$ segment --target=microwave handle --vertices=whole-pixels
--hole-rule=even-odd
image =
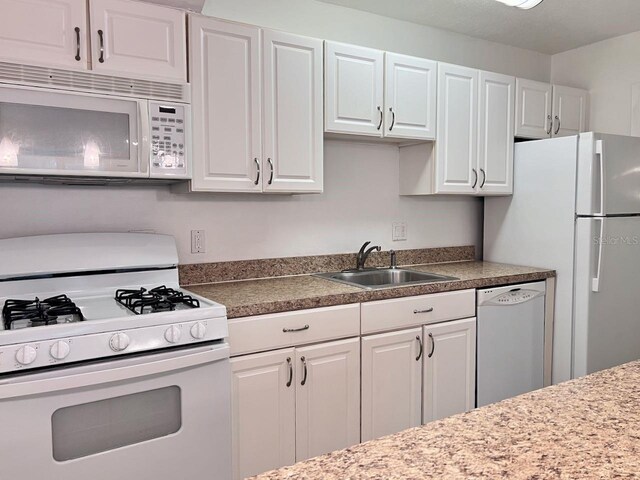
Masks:
[[[139,168],[141,173],[145,174],[149,174],[149,169],[151,161],[150,152],[150,141],[149,102],[144,100],[138,100],[138,128],[139,150],[138,148],[139,156]]]
[[[230,347],[225,344],[214,348],[208,347],[195,353],[189,353],[167,358],[151,360],[141,357],[139,362],[122,366],[114,365],[114,361],[105,362],[100,369],[74,374],[65,374],[65,370],[52,371],[52,376],[32,381],[13,381],[0,382],[0,400],[38,395],[108,384],[116,382],[129,381],[134,379],[173,372],[184,369],[225,360],[229,358]]]

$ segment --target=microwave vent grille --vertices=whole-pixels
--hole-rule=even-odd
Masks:
[[[163,100],[171,100],[188,102],[188,85],[101,75],[89,72],[72,71],[29,65],[0,62],[0,82],[7,82],[25,85],[33,85],[77,91],[78,90],[96,93],[124,95],[133,97]]]

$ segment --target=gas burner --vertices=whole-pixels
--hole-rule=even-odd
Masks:
[[[200,308],[200,302],[191,296],[163,285],[147,291],[145,288],[133,289],[120,289],[116,291],[115,298],[119,303],[137,315],[175,310],[178,305],[184,305],[191,308]]]
[[[16,329],[39,326],[54,325],[60,323],[71,323],[85,320],[81,311],[67,295],[62,294],[42,300],[37,297],[33,300],[10,299],[6,300],[2,312],[5,329]]]

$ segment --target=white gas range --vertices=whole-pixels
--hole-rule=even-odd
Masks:
[[[0,240],[0,304],[2,319],[0,330],[0,423],[7,434],[0,437],[0,478],[47,476],[56,479],[119,479],[230,478],[230,386],[228,334],[225,307],[179,288],[175,240],[170,236],[143,234],[66,234]]]

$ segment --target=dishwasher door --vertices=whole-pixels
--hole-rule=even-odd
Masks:
[[[477,291],[477,406],[479,407],[543,387],[544,339],[545,293],[545,282],[538,282],[481,290]]]

